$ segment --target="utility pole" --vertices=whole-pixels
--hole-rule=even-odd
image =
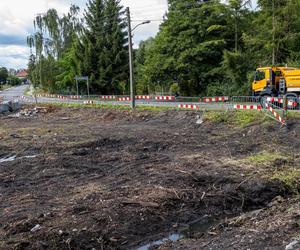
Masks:
[[[130,10],[128,6],[126,9],[127,18],[128,22],[128,38],[129,56],[129,61],[130,79],[130,90],[131,104],[131,108],[134,109],[135,109],[135,88],[134,84],[133,67],[133,55],[132,34],[131,25]]]

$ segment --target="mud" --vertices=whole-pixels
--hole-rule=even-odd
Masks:
[[[299,156],[299,140],[297,136],[300,130],[297,119],[291,120],[291,129],[287,132],[281,132],[278,124],[272,121],[261,123],[256,122],[242,128],[229,123],[218,123],[204,119],[204,124],[196,125],[197,114],[193,112],[165,111],[158,112],[150,111],[137,112],[110,110],[67,108],[52,108],[50,113],[40,113],[33,117],[10,118],[2,116],[0,120],[0,160],[16,155],[13,161],[0,162],[0,249],[136,249],[184,230],[197,222],[202,218],[209,218],[220,222],[203,230],[194,230],[178,242],[159,244],[152,247],[164,249],[211,248],[246,249],[253,244],[246,240],[237,242],[236,235],[245,235],[246,224],[254,230],[252,240],[261,239],[260,230],[266,229],[253,226],[252,216],[246,216],[240,224],[234,221],[242,214],[246,214],[263,209],[264,218],[254,217],[257,221],[274,220],[275,212],[271,213],[272,202],[280,197],[283,201],[279,205],[285,204],[287,212],[289,206],[297,206],[297,201],[289,202],[294,193],[281,181],[272,177],[275,171],[285,168],[297,168]],[[300,231],[296,227],[288,233],[281,233],[273,232],[275,240],[270,236],[263,240],[259,246],[281,247]],[[278,157],[262,163],[252,162],[249,157],[265,151],[270,152],[279,152],[290,157]]]

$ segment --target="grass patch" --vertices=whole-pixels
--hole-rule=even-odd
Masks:
[[[12,87],[12,85],[5,84],[1,85],[0,83],[0,90],[2,90],[2,91]]]
[[[106,103],[108,104],[92,104],[72,103],[38,103],[38,105],[44,106],[57,107],[76,108],[93,108],[106,109],[125,110],[131,110],[131,109],[130,105],[126,105],[122,104],[117,105]],[[175,108],[162,106],[163,107],[156,106],[138,105],[140,106],[136,106],[136,110],[139,111],[156,111],[175,110],[173,109]]]
[[[255,164],[264,164],[268,163],[273,162],[279,159],[288,160],[290,157],[281,153],[277,152],[269,152],[265,151],[254,155],[252,155],[246,158],[246,161],[248,161]]]
[[[218,123],[228,123],[231,119],[232,113],[234,112],[222,111],[207,111],[209,112],[205,112],[203,118],[204,120],[213,122]]]
[[[267,119],[265,115],[262,112],[253,110],[251,111],[209,111],[204,114],[204,118],[205,120],[217,123],[225,123],[234,125],[240,127],[244,127],[255,122],[263,122]]]
[[[291,110],[293,111],[289,110],[287,115],[288,119],[291,118],[300,118],[300,112],[297,110]]]
[[[283,171],[276,171],[271,178],[273,180],[277,180],[281,182],[284,186],[286,188],[294,194],[299,194],[299,191],[298,191],[300,183],[300,170],[296,169],[286,169]]]

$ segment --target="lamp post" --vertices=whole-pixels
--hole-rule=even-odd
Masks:
[[[135,107],[135,93],[134,78],[133,59],[133,50],[132,37],[132,33],[138,26],[150,23],[152,21],[148,20],[143,22],[137,25],[132,29],[131,26],[130,10],[128,6],[126,9],[128,25],[128,37],[129,55],[129,61],[130,79],[130,90],[131,104],[131,108],[134,109]]]

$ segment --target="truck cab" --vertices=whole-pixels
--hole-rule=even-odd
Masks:
[[[252,84],[252,90],[254,94],[254,95],[267,96],[265,95],[271,96],[276,95],[277,91],[276,74],[273,68],[269,67],[264,67],[262,68],[258,68],[255,72],[254,76],[254,80]]]
[[[256,70],[254,76],[254,80],[252,84],[252,91],[255,96],[278,96],[287,94],[288,96],[292,96],[297,97],[300,93],[300,69],[295,68],[291,67],[261,67]]]

